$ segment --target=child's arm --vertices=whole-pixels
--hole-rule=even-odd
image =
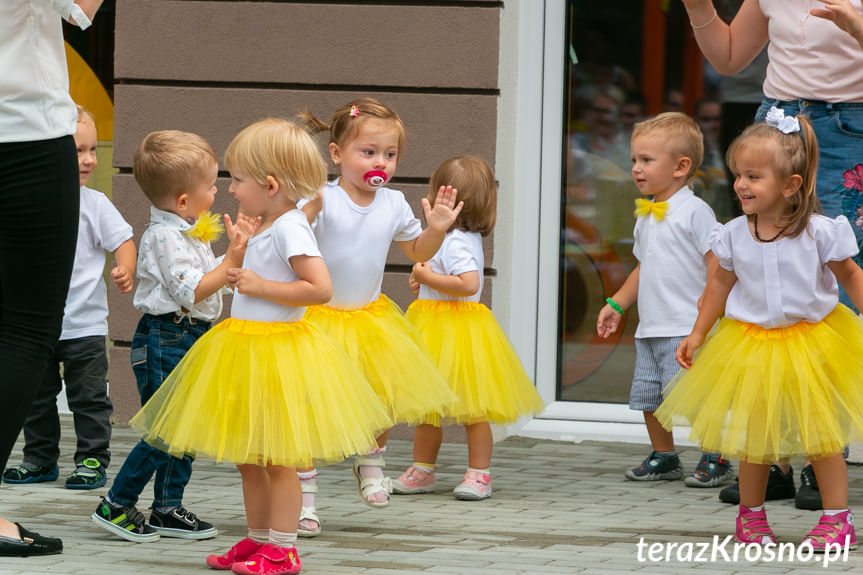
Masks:
[[[636,301],[638,292],[640,263],[629,275],[622,286],[614,295],[611,299],[624,311]],[[600,337],[607,338],[618,329],[623,314],[615,310],[610,304],[606,303],[600,310],[597,321],[597,332]]]
[[[433,209],[426,198],[421,199],[426,221],[429,225],[419,236],[410,241],[398,242],[398,244],[407,256],[416,262],[424,262],[432,258],[440,247],[447,232],[455,221],[463,206],[463,201],[455,205],[457,190],[451,186],[440,186]]]
[[[417,283],[417,287],[420,285],[425,285],[437,291],[453,297],[467,297],[475,294],[479,288],[479,271],[473,271],[466,272],[459,275],[450,275],[438,274],[432,271],[431,266],[426,262],[418,262],[413,267],[411,276]]]
[[[712,251],[709,251],[705,254],[704,258],[707,271],[706,277],[705,292],[712,278],[719,266],[718,260],[715,256]],[[700,311],[702,307],[704,298],[704,293],[702,293],[697,302],[697,309]]]
[[[304,204],[300,209],[306,215],[309,225],[313,223],[322,209],[322,205],[323,199],[319,192],[317,197]]]
[[[416,298],[419,295],[420,285],[412,271],[408,279],[409,287],[413,293]]]
[[[110,273],[112,279],[115,283],[121,293],[129,293],[132,289],[137,257],[137,251],[133,240],[130,238],[121,244],[113,253],[115,261],[115,266]]]
[[[810,10],[811,15],[833,21],[839,28],[852,36],[863,49],[863,18],[851,4],[848,0],[820,0],[825,5],[824,8],[815,8]]]
[[[289,258],[290,266],[300,279],[290,282],[286,282],[263,279],[252,270],[239,268],[228,269],[227,276],[229,285],[236,288],[239,293],[268,300],[286,306],[296,307],[328,303],[332,295],[332,286],[329,274],[322,258],[317,256],[297,255]]]
[[[194,292],[195,299],[194,304],[202,301],[215,293],[228,282],[227,271],[232,268],[241,267],[249,238],[253,235],[255,230],[260,222],[260,218],[251,218],[238,214],[236,225],[232,223],[230,216],[225,213],[224,218],[226,231],[229,239],[229,246],[221,263],[211,271],[203,275]]]
[[[845,290],[851,300],[858,310],[863,310],[863,271],[855,261],[847,257],[846,259],[838,261],[832,261],[827,263],[828,268],[833,272],[839,282]]]
[[[737,279],[736,274],[718,265],[706,287],[703,298],[703,303],[692,331],[679,345],[676,352],[676,359],[683,368],[687,369],[691,367],[694,353],[703,343],[709,331],[723,312],[729,294]]]

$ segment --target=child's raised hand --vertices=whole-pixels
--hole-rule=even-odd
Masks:
[[[112,279],[121,293],[127,293],[132,290],[133,282],[132,274],[129,269],[122,266],[115,266],[110,273]]]
[[[229,243],[225,256],[226,260],[232,262],[237,266],[241,266],[249,238],[254,234],[260,222],[260,217],[253,218],[238,214],[236,224],[234,224],[228,214],[224,214],[225,229],[228,235]]]
[[[704,341],[704,336],[702,336],[692,333],[680,343],[676,351],[675,357],[680,366],[686,369],[690,369],[692,365],[694,353],[701,346]]]
[[[422,206],[424,211],[424,215],[429,229],[438,233],[445,234],[455,221],[462,209],[464,202],[460,202],[456,205],[457,190],[451,186],[441,186],[436,197],[434,206],[432,207],[426,198],[422,198]]]
[[[242,268],[229,268],[226,273],[228,287],[235,290],[239,293],[247,295],[254,295],[259,293],[262,280],[256,273],[251,270]]]
[[[612,308],[609,304],[605,304],[599,313],[597,320],[597,334],[603,338],[607,338],[617,330],[623,316]]]

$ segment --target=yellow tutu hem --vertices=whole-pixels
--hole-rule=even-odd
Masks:
[[[406,313],[407,320],[415,326],[435,362],[452,390],[460,399],[457,410],[448,419],[432,414],[424,422],[436,425],[448,423],[470,424],[485,421],[500,424],[512,423],[520,417],[539,413],[544,409],[544,404],[511,345],[490,310],[481,303],[457,301],[417,300],[411,304]]]
[[[426,350],[419,335],[396,304],[382,294],[377,300],[358,310],[339,310],[325,306],[309,306],[304,318],[340,344],[362,372],[380,399],[388,408],[392,419],[397,423],[422,424],[429,413],[434,413],[447,418],[457,408],[458,398],[451,391]]]
[[[765,463],[797,457],[826,457],[841,452],[845,446],[863,437],[863,395],[859,391],[859,383],[863,377],[863,321],[842,304],[818,323],[801,322],[789,327],[769,330],[724,317],[697,355],[690,370],[680,372],[666,387],[664,400],[655,415],[666,428],[687,423],[692,426],[691,439],[698,442],[703,450],[720,452],[726,457],[757,463]]]
[[[147,442],[176,456],[187,454],[240,464],[274,465],[307,467],[337,462],[358,453],[364,453],[376,446],[375,436],[392,426],[392,420],[362,375],[335,343],[307,322],[273,323],[226,319],[202,336],[188,352],[154,395],[131,421]]]

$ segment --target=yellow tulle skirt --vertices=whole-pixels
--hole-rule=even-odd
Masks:
[[[513,423],[518,417],[540,413],[545,405],[529,378],[512,346],[489,309],[481,303],[458,301],[415,300],[408,309],[405,316],[416,328],[451,389],[462,400],[451,419],[457,423],[468,424],[486,421],[498,424]],[[433,413],[425,422],[436,425],[448,422]]]
[[[396,423],[422,423],[429,412],[447,416],[457,408],[458,399],[451,391],[426,350],[418,333],[405,318],[399,307],[383,294],[377,300],[360,309],[345,311],[323,306],[308,306],[304,319],[314,324],[333,339],[341,344],[363,373],[380,399],[388,407],[390,415]]]
[[[655,414],[667,429],[673,424],[691,424],[691,439],[698,442],[704,450],[755,463],[764,463],[805,456],[816,458],[838,454],[848,444],[863,437],[863,321],[845,306],[840,305],[819,323],[800,322],[787,328],[767,329],[724,317],[696,356],[690,371],[681,371],[665,388],[665,398]]]
[[[147,442],[176,456],[186,454],[242,464],[267,464],[301,467],[337,462],[357,453],[366,453],[376,446],[375,436],[393,424],[386,410],[362,375],[335,342],[307,322],[273,323],[226,319],[204,334],[187,353],[158,390],[131,421]]]

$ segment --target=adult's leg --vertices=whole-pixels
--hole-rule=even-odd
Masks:
[[[49,360],[40,386],[28,413],[23,429],[25,440],[23,452],[23,462],[36,465],[45,468],[53,468],[57,463],[60,454],[59,443],[61,435],[60,421],[57,405],[57,397],[62,387],[62,383],[59,371],[59,363],[56,352]]]

